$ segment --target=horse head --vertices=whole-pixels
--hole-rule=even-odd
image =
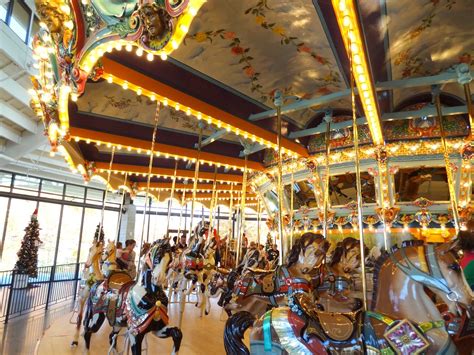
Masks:
[[[436,260],[438,264],[434,266],[430,265],[431,270],[436,272],[438,266],[440,272],[438,276],[439,280],[443,277],[444,281],[438,281],[445,286],[444,292],[438,288],[434,287],[433,291],[441,298],[448,307],[450,312],[454,314],[462,314],[463,308],[468,314],[468,316],[474,316],[474,293],[471,289],[466,280],[462,269],[459,262],[462,255],[459,251],[457,241],[449,243],[441,244],[436,246],[433,251],[437,258],[433,258],[433,264]]]
[[[108,240],[108,241],[102,256],[102,260],[104,261],[108,260],[109,261],[115,261],[116,257],[116,246],[114,242],[115,241]]]
[[[94,240],[90,248],[89,249],[88,257],[85,263],[85,267],[87,268],[91,266],[94,262],[98,260],[102,254],[103,250],[103,243],[99,241]]]
[[[160,286],[166,282],[167,270],[172,258],[172,254],[171,247],[167,238],[156,242],[151,248],[148,253],[147,261],[150,263],[150,267],[152,270],[152,283],[156,286]]]
[[[329,265],[332,269],[336,268],[347,274],[351,273],[360,267],[361,263],[360,242],[356,239],[351,237],[349,237],[338,243],[336,247],[332,256],[331,261]]]
[[[326,253],[329,248],[329,242],[320,234],[309,232],[302,235],[294,244],[287,258],[287,267],[296,266],[302,273],[306,274],[310,273],[313,269],[318,268],[322,265],[325,259]]]

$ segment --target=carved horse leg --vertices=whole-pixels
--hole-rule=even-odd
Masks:
[[[161,330],[155,331],[154,330],[153,334],[160,338],[165,338],[172,337],[174,346],[173,345],[173,350],[172,354],[177,355],[179,351],[182,339],[182,334],[181,330],[177,327],[173,327],[165,326],[160,329]]]
[[[71,348],[72,347],[78,346],[78,343],[83,316],[85,305],[86,300],[88,299],[89,293],[89,289],[86,285],[83,291],[80,293],[78,303],[79,306],[75,332],[73,340],[71,344]]]
[[[102,325],[105,319],[105,314],[102,313],[96,314],[92,316],[92,309],[89,309],[84,320],[84,338],[86,345],[86,347],[89,351],[90,347],[90,342],[92,333],[94,333],[98,331]]]
[[[144,338],[145,334],[141,333],[140,333],[135,336],[133,335],[129,335],[130,339],[132,354],[133,355],[141,355],[142,346],[142,342]]]

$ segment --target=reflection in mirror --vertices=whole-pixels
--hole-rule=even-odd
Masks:
[[[293,210],[297,210],[302,207],[305,206],[309,208],[317,207],[317,205],[314,193],[314,187],[310,182],[304,181],[298,181],[293,184],[293,189],[288,185],[285,186],[285,193],[288,197],[288,201],[290,201],[290,196],[291,190],[293,191]]]
[[[276,212],[278,209],[278,197],[275,191],[271,190],[269,190],[264,193],[264,197],[267,203],[267,206],[271,212]]]
[[[329,189],[330,191],[330,201],[333,206],[339,206],[348,204],[349,202],[357,200],[356,179],[356,173],[348,173],[341,175],[331,176]],[[363,203],[376,203],[375,185],[373,176],[366,172],[360,172]]]
[[[414,168],[400,169],[395,176],[395,188],[398,201],[404,202],[413,201],[421,197],[434,201],[449,201],[449,191],[445,167],[434,167],[430,168],[422,167],[418,168]]]

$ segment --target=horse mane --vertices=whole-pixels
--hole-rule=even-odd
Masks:
[[[329,267],[332,267],[338,263],[339,263],[344,253],[348,246],[352,245],[350,244],[358,243],[358,240],[352,237],[347,237],[341,242],[337,243],[337,244],[330,262]]]
[[[311,232],[307,232],[300,237],[295,243],[292,248],[287,258],[287,267],[293,266],[298,260],[300,252],[305,250],[311,244],[316,241],[323,241],[324,237],[320,234],[313,233]]]
[[[377,299],[379,275],[382,267],[389,258],[401,249],[405,248],[423,246],[424,242],[420,240],[410,240],[406,241],[403,241],[400,247],[396,244],[392,247],[390,253],[386,251],[383,251],[380,257],[375,261],[373,275],[373,286],[372,297],[371,308],[374,309]]]

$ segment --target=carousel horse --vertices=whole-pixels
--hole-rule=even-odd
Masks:
[[[88,258],[86,260],[83,272],[81,285],[78,292],[78,314],[76,322],[76,329],[73,341],[72,340],[71,346],[77,346],[83,317],[85,303],[89,296],[91,286],[96,282],[103,280],[104,276],[101,270],[100,263],[103,250],[103,243],[100,241],[94,240],[89,250]]]
[[[473,293],[467,285],[458,263],[459,257],[450,244],[433,244],[407,243],[400,248],[394,248],[391,254],[385,253],[377,262],[374,273],[375,285],[370,310],[363,311],[361,307],[357,307],[348,312],[334,312],[315,303],[303,294],[296,296],[292,307],[282,307],[273,309],[256,321],[254,316],[248,312],[239,312],[227,320],[224,335],[224,344],[228,354],[249,354],[249,350],[242,341],[243,335],[247,328],[253,326],[250,336],[251,353],[294,354],[331,354],[335,353],[368,354],[380,353],[385,354],[455,354],[457,350],[448,333],[445,321],[433,301],[424,290],[427,289],[444,299],[451,311],[471,315],[473,308]]]
[[[325,281],[329,282],[329,293],[332,295],[353,289],[353,276],[356,270],[360,267],[361,263],[360,244],[358,240],[351,237],[349,237],[338,243],[331,256],[330,261],[327,265],[327,276]]]
[[[118,268],[118,267],[116,259],[116,246],[114,242],[115,241],[108,240],[107,246],[106,247],[103,253],[102,260],[102,272],[105,277],[107,277],[113,272],[119,269]]]
[[[171,259],[171,248],[167,240],[160,240],[153,245],[147,254],[146,259],[147,268],[144,272],[143,284],[135,283],[126,272],[115,272],[102,282],[98,282],[92,286],[88,302],[84,323],[86,348],[90,348],[91,335],[99,330],[106,318],[113,329],[109,337],[111,349],[116,346],[116,337],[123,326],[128,328],[127,334],[131,345],[132,354],[137,355],[141,353],[141,345],[144,337],[149,331],[161,338],[172,337],[174,345],[173,351],[174,355],[179,351],[182,335],[180,328],[168,326],[169,321],[167,311],[168,300],[162,286],[166,279],[166,272]]]
[[[259,270],[254,272],[250,271],[245,275],[233,282],[229,282],[228,288],[233,289],[233,295],[231,301],[223,307],[229,315],[234,311],[246,310],[256,315],[260,315],[272,307],[276,307],[287,305],[288,298],[297,293],[310,293],[314,288],[314,281],[320,282],[321,276],[321,268],[324,263],[326,253],[329,247],[329,242],[326,241],[322,235],[311,233],[304,233],[296,242],[292,248],[288,257],[287,264],[278,267],[274,270],[270,271]]]

